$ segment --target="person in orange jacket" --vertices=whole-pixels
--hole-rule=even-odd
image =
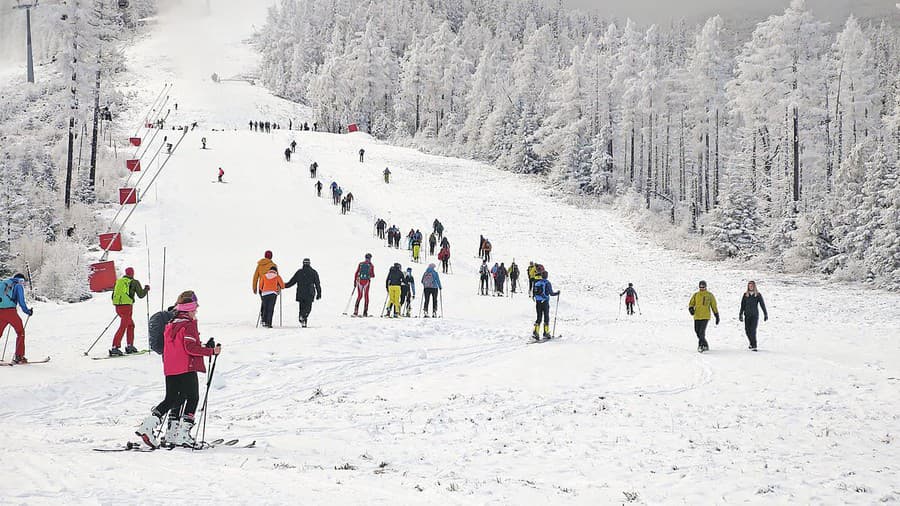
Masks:
[[[262,279],[272,266],[278,267],[272,260],[272,251],[266,250],[263,258],[259,260],[253,276],[252,287],[253,293],[257,295],[261,290]],[[260,315],[262,315],[263,309],[262,301],[261,300]]]
[[[272,265],[267,273],[262,277],[260,285],[260,294],[262,298],[262,312],[261,319],[263,327],[268,328],[272,328],[272,323],[275,305],[277,298],[284,287],[284,282],[279,274],[276,266]]]

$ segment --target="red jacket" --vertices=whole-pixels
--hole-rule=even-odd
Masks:
[[[446,259],[449,259],[450,255],[449,249],[447,248],[442,248],[439,253],[438,255],[438,259],[442,261]]]
[[[201,342],[196,320],[191,320],[184,313],[179,313],[166,327],[164,333],[165,341],[163,357],[164,371],[165,376],[172,376],[192,372],[206,372],[204,361],[204,357],[211,356],[215,353],[213,348],[205,348]]]
[[[354,283],[359,282],[367,282],[373,278],[375,274],[374,271],[374,265],[369,261],[364,261],[359,264],[357,269],[354,275]],[[360,270],[365,264],[368,268],[369,274],[369,279],[365,280],[360,279]]]

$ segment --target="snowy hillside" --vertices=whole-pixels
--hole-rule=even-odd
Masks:
[[[0,368],[0,427],[5,449],[0,493],[9,503],[129,504],[192,499],[203,504],[558,504],[771,502],[776,503],[869,503],[900,500],[898,432],[900,295],[730,268],[659,249],[610,211],[574,208],[547,192],[539,182],[471,161],[433,156],[379,142],[366,135],[279,131],[269,134],[247,131],[247,120],[312,121],[305,110],[244,82],[213,83],[209,77],[250,73],[255,59],[241,43],[264,14],[263,4],[235,2],[206,16],[163,14],[151,35],[126,51],[135,124],[165,83],[173,83],[172,100],[180,102],[170,124],[201,124],[188,134],[126,227],[133,246],[111,256],[119,268],[134,266],[137,279],[150,284],[149,311],[156,311],[184,289],[198,292],[200,333],[224,344],[209,399],[208,437],[257,441],[257,448],[159,451],[145,454],[92,452],[137,440],[133,429],[165,393],[158,355],[94,361],[81,355],[115,314],[106,293],[80,305],[38,304],[28,326],[28,357],[53,356],[49,364]],[[372,236],[375,218],[428,233],[433,219],[441,219],[452,247],[453,274],[442,277],[444,319],[356,319],[343,316],[357,263],[371,251],[376,272],[371,305],[381,307],[386,268],[395,261],[410,266],[406,250],[390,250]],[[498,298],[476,296],[479,233],[492,239],[496,261],[545,264],[560,295],[556,342],[528,345],[535,305],[526,297]],[[309,329],[297,329],[297,306],[289,289],[274,329],[255,328],[259,300],[250,290],[253,268],[265,250],[271,249],[285,279],[308,257],[322,278],[324,297],[313,306]],[[723,322],[709,331],[711,352],[698,355],[687,303],[701,278],[718,298]],[[760,324],[760,352],[750,353],[737,316],[741,292],[755,278],[768,303],[771,320]],[[306,168],[315,160],[325,187],[334,180],[357,197],[349,216],[315,193]],[[618,295],[630,281],[638,289],[641,315],[624,316]],[[140,346],[146,347],[146,301],[134,305]],[[103,357],[112,338],[109,331],[90,354]],[[285,162],[282,152],[293,139],[299,144],[291,162]],[[166,294],[161,293],[163,247],[166,251]],[[202,41],[186,35],[190,25],[208,35]],[[394,174],[389,186],[381,178],[385,166]],[[220,166],[228,184],[214,183]],[[366,148],[366,163],[358,162],[358,149]],[[411,264],[417,281],[424,266]]]

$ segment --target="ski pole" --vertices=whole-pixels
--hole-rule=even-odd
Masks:
[[[5,334],[5,340],[3,349],[2,356],[0,356],[0,360],[5,360],[5,352],[7,347],[10,329],[7,329],[6,333]]]
[[[356,291],[357,287],[357,285],[355,284],[348,300],[345,306],[345,308],[342,314],[347,316],[349,309],[349,307],[352,301],[353,296]]]
[[[622,295],[620,295],[618,310],[616,320],[618,320],[620,316],[621,312],[622,299]]]
[[[277,294],[277,295],[279,302],[279,326],[283,328],[283,324],[282,313],[283,305],[282,303],[283,299],[280,295],[280,290]]]
[[[387,311],[388,306],[387,305],[389,297],[389,290],[386,294],[382,312],[381,317],[385,317],[385,314]]]
[[[555,334],[555,329],[556,325],[559,306],[559,302],[560,298],[558,294],[557,297],[557,302],[554,314],[554,318],[552,330],[551,335],[555,337],[556,333]]]
[[[635,301],[638,308],[639,314],[639,315],[643,315],[642,314],[640,306],[639,302],[636,298],[636,301]]]
[[[443,318],[444,317],[442,299],[442,291],[443,290],[439,289],[439,293],[440,309],[441,318]]]
[[[205,442],[206,423],[207,417],[208,396],[217,360],[217,355],[213,355],[210,359],[210,369],[208,375],[207,383],[201,410],[201,416],[202,420],[200,424],[198,424],[198,428],[201,432],[201,444]]]
[[[86,357],[89,353],[105,333],[108,330],[118,317],[118,315],[115,315],[110,322],[88,349],[82,354]]]
[[[148,282],[151,278],[151,254],[149,246],[147,251],[148,271]],[[146,300],[146,309],[148,325],[149,330],[150,319],[149,308],[149,295],[147,295]],[[147,230],[145,226],[145,239],[146,237]]]

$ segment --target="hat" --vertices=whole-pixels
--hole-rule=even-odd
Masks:
[[[264,257],[267,259],[271,259],[273,255],[271,251],[269,250],[267,250],[266,252],[265,250]]]
[[[634,285],[632,283],[628,283],[628,286],[631,287]]]
[[[365,257],[366,260],[370,260],[372,258],[372,254],[371,253],[367,253],[366,252]]]
[[[304,266],[305,265],[310,265],[310,259],[308,258],[304,258],[302,262]]]
[[[406,271],[409,272],[413,271],[412,270],[411,267],[407,267]]]
[[[278,270],[276,265],[272,265],[269,269],[269,271],[273,271],[277,272]]]
[[[134,275],[134,269],[131,267],[127,267],[125,270],[125,275],[129,277],[133,277]]]
[[[431,262],[428,266],[429,269],[434,269],[436,266],[436,264],[432,263]]]
[[[188,312],[195,311],[199,307],[198,300],[195,293],[192,290],[188,290],[181,293],[178,298],[176,304],[175,309],[180,312]]]
[[[702,280],[699,282],[699,286],[702,287],[706,287],[707,285],[706,281]]]
[[[395,267],[399,269],[401,268],[401,264],[399,262],[395,262],[394,264],[394,268]]]
[[[548,271],[544,270],[541,275],[543,279],[547,279],[548,277]]]
[[[23,274],[19,273],[18,273],[13,276],[13,278],[14,280],[19,283],[24,283],[25,279],[25,277]]]

